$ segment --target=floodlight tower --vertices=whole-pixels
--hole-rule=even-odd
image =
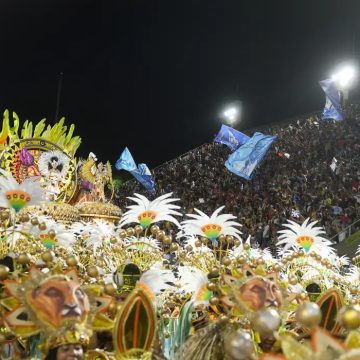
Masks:
[[[357,72],[355,67],[350,65],[347,65],[340,68],[332,75],[332,79],[335,83],[340,93],[341,97],[341,101],[343,106],[347,103],[349,96],[349,91],[350,89],[353,85],[356,78]]]

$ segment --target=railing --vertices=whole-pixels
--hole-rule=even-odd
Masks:
[[[330,241],[331,241],[338,244],[345,240],[354,233],[358,230],[360,229],[360,219],[358,219],[342,230],[331,238]]]

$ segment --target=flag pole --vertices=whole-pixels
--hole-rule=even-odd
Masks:
[[[57,122],[59,114],[60,101],[62,86],[63,72],[60,72],[58,80],[57,97],[56,102],[56,106],[54,120],[54,124]]]

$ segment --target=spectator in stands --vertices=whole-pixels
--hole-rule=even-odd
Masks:
[[[179,199],[185,213],[192,212],[195,207],[209,214],[220,206],[225,205],[225,211],[234,214],[243,225],[242,231],[244,239],[251,235],[252,241],[263,247],[272,246],[282,223],[289,219],[301,221],[308,217],[319,222],[326,229],[327,235],[330,239],[360,217],[360,159],[358,155],[360,148],[358,141],[360,137],[360,107],[352,104],[347,110],[347,120],[340,122],[322,120],[320,114],[306,118],[297,119],[289,124],[273,125],[266,129],[262,129],[263,133],[278,135],[277,139],[251,181],[247,181],[229,172],[223,164],[231,152],[225,145],[214,143],[206,144],[180,157],[157,168],[153,171],[157,188],[156,196],[172,191]],[[136,192],[151,197],[140,184],[133,180],[124,184],[117,195],[118,205],[123,208],[130,203],[126,197]],[[338,160],[333,171],[330,166],[334,157]],[[282,155],[288,153],[289,158]]]

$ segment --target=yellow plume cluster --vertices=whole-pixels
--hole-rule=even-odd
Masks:
[[[69,128],[64,125],[65,118],[61,118],[54,126],[46,125],[46,119],[42,119],[35,125],[33,122],[26,120],[23,125],[19,136],[19,125],[20,121],[18,115],[14,112],[12,113],[13,127],[10,128],[9,110],[5,110],[3,117],[3,122],[2,129],[0,133],[0,150],[2,150],[15,141],[22,139],[37,138],[49,141],[59,146],[70,155],[74,156],[74,155],[81,143],[81,138],[78,136],[73,136],[75,126],[73,123]]]

